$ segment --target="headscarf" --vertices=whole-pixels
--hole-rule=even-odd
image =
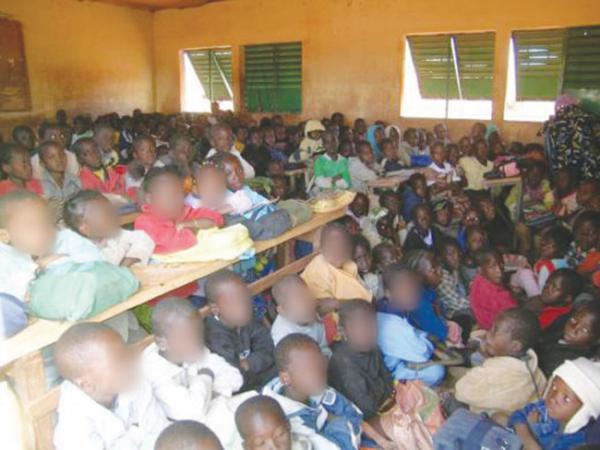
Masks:
[[[396,125],[388,125],[385,129],[385,137],[391,139],[391,131],[394,130],[398,133],[399,142],[403,141],[402,140],[402,133],[400,127]]]
[[[579,104],[579,100],[576,98],[568,94],[563,94],[558,97],[555,101],[555,112],[557,112],[561,109],[567,106],[575,105]]]
[[[325,131],[325,127],[322,125],[321,121],[316,119],[311,119],[313,120],[308,120],[305,126],[305,137],[309,137],[309,133],[315,131]]]
[[[385,135],[385,128],[380,125],[372,125],[368,128],[367,135],[367,141],[371,144],[376,160],[380,160],[382,155],[382,151],[380,147],[376,141],[375,134],[377,129],[380,129]]]
[[[484,134],[485,141],[489,144],[489,141],[492,134],[500,132],[497,126],[495,124],[491,123],[486,126],[485,136]]]

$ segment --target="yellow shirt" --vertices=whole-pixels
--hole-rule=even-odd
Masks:
[[[467,189],[474,190],[479,190],[484,189],[483,182],[485,173],[490,172],[494,167],[492,161],[487,161],[486,165],[482,165],[476,157],[464,157],[459,160],[459,165],[464,171],[467,182]]]

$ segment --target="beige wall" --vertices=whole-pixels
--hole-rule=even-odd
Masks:
[[[71,113],[83,111],[95,114],[111,111],[130,113],[133,108],[138,107],[148,110],[154,110],[153,83],[153,18],[150,12],[114,6],[96,2],[73,0],[0,0],[0,12],[22,23],[32,102],[32,110],[28,112],[0,113],[0,128],[6,136],[8,127],[21,122],[39,122],[42,117],[52,117],[56,109],[64,108]]]
[[[339,109],[351,118],[362,116],[369,120],[382,119],[407,125],[433,125],[437,120],[404,120],[399,117],[404,36],[413,33],[496,31],[496,40],[493,120],[501,126],[507,139],[532,140],[541,125],[503,122],[503,110],[510,30],[596,24],[600,23],[600,3],[596,0],[303,0],[234,0],[209,4],[200,8],[159,11],[154,16],[156,106],[159,111],[168,112],[178,111],[180,107],[180,86],[179,51],[187,48],[232,45],[234,52],[234,82],[239,107],[240,65],[240,50],[242,45],[300,40],[303,44],[303,118],[326,116]],[[456,138],[463,134],[473,121],[450,121],[451,132]]]

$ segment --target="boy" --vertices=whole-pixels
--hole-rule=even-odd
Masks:
[[[357,157],[352,156],[348,159],[348,163],[352,190],[358,192],[366,194],[368,193],[368,182],[376,180],[378,177],[378,168],[375,162],[375,158],[373,152],[369,143],[365,141],[358,143],[357,150]]]
[[[39,146],[38,151],[39,156],[42,167],[42,174],[41,181],[43,188],[45,197],[51,200],[55,200],[59,202],[63,202],[81,189],[81,183],[79,178],[66,170],[67,166],[67,160],[65,150],[60,143],[53,141],[45,141]]]
[[[473,144],[474,151],[472,156],[463,156],[459,161],[459,166],[464,172],[467,183],[466,189],[476,191],[484,189],[484,175],[493,170],[493,162],[488,160],[488,146],[485,140],[479,137]]]
[[[159,433],[168,425],[168,420],[153,396],[151,386],[138,380],[137,369],[138,360],[116,332],[101,323],[77,323],[63,333],[54,348],[54,361],[60,374],[64,379],[60,388],[60,397],[57,410],[58,418],[54,436],[54,444],[57,450],[89,450],[125,448],[130,449],[151,450]]]
[[[358,191],[353,200],[348,207],[347,214],[355,219],[358,224],[362,234],[368,239],[370,244],[374,246],[381,242],[381,238],[378,233],[373,218],[369,215],[370,207],[370,201],[368,195]]]
[[[272,295],[277,304],[277,311],[278,315],[272,325],[271,333],[275,346],[286,336],[293,333],[300,333],[308,335],[317,342],[323,354],[327,357],[331,357],[331,351],[326,341],[324,325],[317,318],[317,303],[312,293],[304,281],[297,275],[288,275],[276,283],[272,289]]]
[[[349,450],[358,448],[360,440],[362,414],[358,408],[342,395],[327,385],[327,363],[316,342],[304,334],[295,333],[287,336],[277,344],[275,355],[279,375],[263,388],[262,393],[275,399],[280,405],[290,421],[292,431],[308,438],[313,446],[318,450],[339,449]]]
[[[37,179],[33,179],[33,172],[29,154],[25,148],[18,144],[8,143],[4,144],[0,144],[0,170],[5,179],[0,181],[0,196],[18,190],[26,190],[41,195],[43,194],[43,188],[41,183]]]
[[[55,141],[62,145],[62,147],[66,150],[67,164],[66,171],[76,176],[79,172],[80,167],[76,156],[73,152],[68,151],[69,147],[63,128],[56,124],[50,124],[46,123],[41,125],[39,129],[39,138],[41,142],[48,141]],[[40,163],[39,154],[34,154],[31,157],[31,163],[33,170],[33,179],[41,179],[42,168]]]
[[[103,165],[106,167],[115,167],[119,162],[119,156],[114,147],[114,129],[107,123],[99,122],[95,124],[94,129],[93,139],[101,152]]]
[[[310,450],[314,448],[307,438],[293,433],[287,418],[280,405],[272,397],[260,395],[251,398],[242,403],[237,410],[235,416],[237,428],[243,440],[243,449],[248,450],[262,450],[266,449],[277,450]]]
[[[125,184],[123,174],[118,172],[115,168],[107,167],[103,165],[101,153],[93,139],[89,138],[81,138],[73,146],[73,151],[76,153],[78,161],[81,166],[79,173],[82,188],[96,190],[105,193],[109,193],[125,195]]]
[[[245,160],[237,149],[236,150],[233,144],[233,139],[231,129],[226,124],[216,124],[210,128],[209,133],[210,143],[212,147],[206,156],[207,159],[213,156],[219,152],[227,152],[233,154],[239,161],[243,169],[244,177],[248,179],[255,177],[255,168]]]
[[[323,145],[325,149],[325,153],[316,159],[314,165],[314,176],[315,184],[318,189],[349,189],[351,185],[351,181],[348,166],[348,161],[345,157],[338,155],[338,142],[336,136],[331,132],[327,131],[322,134]]]
[[[500,412],[509,413],[523,407],[528,403],[536,399],[539,394],[544,391],[546,380],[538,365],[538,358],[533,349],[539,338],[541,331],[534,314],[524,309],[509,309],[501,313],[496,319],[490,331],[486,334],[482,350],[485,358],[482,365],[471,369],[456,383],[455,390],[456,399],[466,404],[475,412],[485,412],[490,415]]]
[[[14,142],[19,144],[25,148],[30,154],[34,154],[36,143],[36,138],[32,128],[26,125],[18,125],[13,128],[12,133],[12,137]]]
[[[157,153],[155,143],[153,138],[147,135],[142,135],[135,138],[132,144],[132,150],[133,160],[129,164],[127,173],[125,176],[125,185],[129,197],[134,199],[139,198],[138,189],[142,187],[144,176],[154,167],[164,167],[164,163],[157,159]]]
[[[241,391],[245,391],[259,388],[276,375],[275,361],[273,355],[273,342],[268,329],[253,318],[251,298],[250,293],[240,276],[233,272],[226,270],[210,275],[206,281],[205,292],[211,313],[205,320],[205,332],[206,344],[210,350],[224,358],[227,362],[241,371],[244,381]]]
[[[196,420],[205,424],[216,433],[225,446],[236,439],[235,432],[232,436],[234,403],[230,397],[242,387],[243,379],[239,370],[229,364],[220,356],[209,351],[204,345],[203,327],[202,318],[196,308],[187,300],[175,298],[169,298],[158,303],[152,312],[152,327],[154,334],[154,341],[142,354],[142,373],[145,380],[151,385],[155,396],[170,420]]]
[[[154,450],[224,450],[216,435],[204,424],[191,420],[183,420],[170,425],[162,431],[156,442]]]
[[[542,328],[544,329],[550,326],[554,321],[571,312],[573,303],[576,297],[583,291],[584,283],[583,279],[578,273],[571,269],[558,269],[550,275],[544,288],[541,295],[541,300],[543,307],[539,314],[539,321]]]
[[[432,213],[428,204],[424,203],[415,206],[412,211],[412,220],[413,226],[407,233],[403,248],[407,252],[411,250],[435,250],[441,243],[443,237],[438,228],[432,225]]]
[[[424,175],[420,173],[415,173],[409,178],[407,188],[402,193],[402,215],[407,224],[413,217],[413,210],[418,204],[427,204],[428,190],[426,179]]]

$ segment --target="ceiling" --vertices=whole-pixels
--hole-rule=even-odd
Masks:
[[[152,11],[170,8],[185,8],[202,6],[208,3],[219,1],[225,1],[223,0],[95,0],[122,6],[152,10]]]

